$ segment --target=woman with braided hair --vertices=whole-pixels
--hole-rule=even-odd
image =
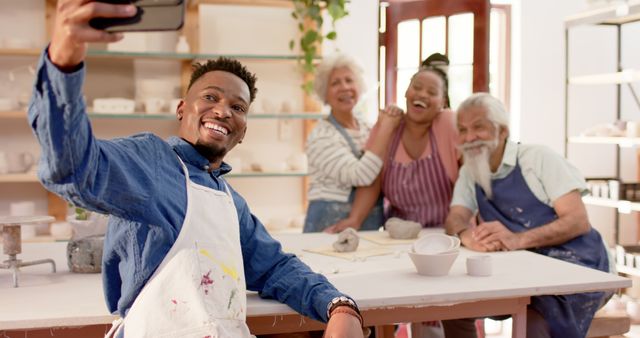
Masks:
[[[392,137],[381,173],[372,186],[358,188],[349,217],[340,221],[329,228],[329,232],[338,232],[348,227],[358,228],[382,191],[385,201],[385,218],[395,217],[420,223],[424,227],[442,227],[446,218],[452,195],[452,188],[458,174],[460,156],[456,147],[456,130],[454,113],[450,110],[448,102],[446,66],[449,60],[442,54],[433,55],[425,60],[417,72],[413,76],[405,94],[407,111]],[[379,136],[375,125],[369,137],[369,144]]]

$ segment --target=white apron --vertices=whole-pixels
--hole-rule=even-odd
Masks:
[[[158,268],[141,291],[124,319],[114,325],[105,337],[117,336],[122,329],[126,338],[150,337],[207,337],[212,338],[235,337],[252,337],[246,324],[246,291],[237,212],[228,188],[225,184],[226,193],[196,184],[190,180],[187,168],[180,159],[186,177],[187,193],[187,209],[183,225],[176,241]]]

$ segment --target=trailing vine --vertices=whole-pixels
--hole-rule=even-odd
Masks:
[[[301,34],[298,43],[302,52],[300,58],[300,62],[303,74],[314,74],[316,69],[314,62],[318,55],[319,47],[324,39],[335,40],[337,36],[335,29],[335,22],[340,19],[348,15],[345,5],[347,0],[292,0],[294,5],[294,9],[291,15],[298,23],[298,29]],[[332,30],[325,35],[322,34],[323,19],[322,11],[326,9],[331,19]],[[306,93],[311,93],[313,86],[313,76],[305,76],[306,80],[302,86]],[[291,40],[289,46],[292,51],[296,44],[295,40]]]

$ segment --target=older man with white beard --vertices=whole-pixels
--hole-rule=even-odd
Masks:
[[[604,271],[609,271],[609,263],[605,246],[599,233],[590,226],[581,196],[586,190],[585,181],[578,171],[565,159],[546,147],[535,145],[522,145],[509,141],[508,114],[500,101],[486,93],[477,93],[465,100],[458,108],[457,122],[459,133],[459,146],[463,153],[464,163],[455,186],[449,215],[446,221],[446,233],[459,236],[463,245],[477,251],[519,250],[524,249],[565,261]],[[527,337],[584,337],[595,312],[604,302],[606,295],[602,292],[569,295],[533,297],[528,310]],[[477,226],[472,226],[472,218],[477,215]]]

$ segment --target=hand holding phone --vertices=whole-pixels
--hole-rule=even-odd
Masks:
[[[134,16],[125,18],[101,17],[92,18],[89,23],[92,28],[109,32],[142,31],[157,31],[178,30],[183,26],[185,7],[185,1],[180,0],[98,0],[96,1],[113,4],[121,4],[130,3],[136,6],[137,11]]]
[[[48,49],[49,59],[60,69],[64,71],[72,71],[84,60],[88,42],[115,42],[123,38],[122,34],[116,34],[92,28],[87,24],[94,17],[113,18],[127,18],[136,15],[136,7],[131,5],[116,5],[92,1],[58,0],[51,42]]]

